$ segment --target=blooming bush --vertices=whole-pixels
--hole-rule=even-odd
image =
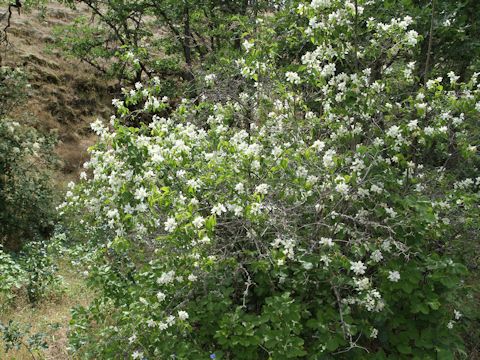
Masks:
[[[263,359],[394,358],[448,359],[465,353],[461,333],[465,316],[457,301],[470,293],[464,282],[470,258],[461,249],[476,232],[480,181],[478,177],[478,127],[480,96],[477,76],[461,85],[453,73],[420,84],[413,76],[415,65],[409,59],[419,40],[409,17],[385,23],[361,18],[364,8],[351,2],[313,1],[259,20],[257,32],[244,43],[245,57],[235,61],[239,73],[250,83],[237,98],[198,102],[183,101],[168,119],[156,114],[163,108],[154,88],[147,84],[117,103],[118,115],[112,118],[110,128],[99,121],[91,126],[100,137],[78,185],[72,184],[65,203],[60,206],[72,238],[84,240],[90,253],[85,262],[91,284],[100,290],[98,298],[88,307],[74,310],[70,338],[73,349],[89,358]],[[121,125],[133,117],[150,120],[138,128]],[[146,106],[133,112],[124,105],[133,98]],[[288,32],[280,35],[267,29],[289,22]],[[217,77],[208,76],[208,88]]]
[[[18,70],[2,68],[0,75],[0,135],[0,243],[5,244],[5,249],[18,251],[26,241],[42,239],[47,237],[53,225],[54,211],[52,186],[48,176],[55,163],[55,157],[52,151],[56,140],[52,137],[44,135],[31,126],[22,124],[7,117],[8,112],[12,110],[25,97],[27,84],[25,75]]]

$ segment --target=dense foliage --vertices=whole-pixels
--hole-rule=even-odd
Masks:
[[[395,1],[378,2],[372,16],[377,17],[397,16],[398,12],[410,15],[415,21],[415,28],[424,38],[419,55],[420,66],[418,74],[423,77],[427,71],[439,74],[453,71],[459,76],[461,81],[467,81],[469,76],[476,70],[478,71],[480,65],[478,61],[480,53],[480,44],[479,40],[480,30],[480,20],[477,15],[480,10],[480,2],[473,0],[448,1],[443,0],[415,1],[410,0]]]
[[[198,68],[213,63],[227,52],[241,49],[240,39],[247,24],[251,24],[257,13],[273,6],[274,1],[228,1],[210,0],[201,2],[188,0],[183,1],[169,0],[154,1],[148,0],[128,1],[83,0],[78,2],[66,1],[73,6],[77,3],[87,6],[91,11],[94,21],[85,17],[80,17],[72,24],[66,27],[58,27],[56,34],[56,45],[66,53],[91,65],[101,72],[117,78],[122,82],[133,83],[147,77],[161,76],[164,94],[180,96],[187,91],[195,95],[190,83],[194,78]],[[135,63],[130,63],[134,57]]]
[[[42,134],[32,127],[7,118],[7,113],[17,106],[25,94],[25,89],[27,85],[26,77],[20,70],[3,67],[0,70],[0,198],[0,243],[10,250],[19,250],[25,242],[48,237],[53,227],[54,210],[52,186],[49,177],[49,171],[54,163],[53,147],[55,143],[54,138]]]
[[[240,51],[242,38],[251,30],[256,31],[256,18],[260,14],[289,10],[293,18],[278,23],[274,30],[278,33],[291,30],[292,20],[299,20],[292,10],[301,2],[295,0],[283,1],[268,0],[256,1],[223,1],[213,0],[200,2],[163,0],[154,2],[146,0],[132,2],[95,0],[81,0],[81,4],[86,5],[91,12],[92,18],[80,17],[70,26],[57,28],[56,45],[66,53],[91,65],[101,72],[118,78],[121,83],[130,83],[157,76],[161,78],[163,95],[196,97],[198,93],[191,81],[213,65],[217,67],[225,59]],[[411,16],[415,21],[415,29],[423,40],[415,57],[418,63],[416,74],[422,78],[431,74],[439,74],[454,70],[464,82],[474,71],[479,69],[478,57],[480,53],[480,21],[477,16],[480,4],[474,0],[451,1],[425,0],[418,1],[406,0],[370,1],[361,16],[356,18],[357,38],[361,38],[365,29],[365,20],[371,17],[387,23],[393,17]],[[137,59],[134,66],[129,62],[133,58]],[[293,57],[300,52],[287,53]],[[73,6],[74,2],[66,1]]]
[[[125,91],[125,99],[113,101],[118,111],[108,126],[98,121],[91,126],[100,137],[78,185],[73,184],[61,209],[70,237],[86,244],[81,259],[87,268],[89,280],[100,292],[89,308],[75,308],[70,337],[74,352],[86,358],[267,359],[305,358],[384,359],[388,358],[449,359],[467,355],[461,335],[466,323],[476,320],[473,293],[467,281],[468,267],[478,266],[470,251],[478,244],[479,159],[478,155],[480,92],[476,73],[463,84],[453,71],[431,79],[418,71],[419,36],[409,16],[382,21],[371,18],[377,2],[314,0],[285,6],[274,13],[260,13],[253,30],[242,39],[243,55],[220,60],[217,71],[205,75],[198,99],[181,101],[168,117],[161,117],[170,104],[156,78]],[[235,79],[241,86],[226,93],[211,94]],[[137,118],[145,123],[137,128],[124,125]],[[133,54],[128,60],[134,65],[142,61]]]
[[[31,305],[36,303],[50,293],[61,289],[61,279],[57,274],[57,267],[54,261],[53,257],[55,253],[51,246],[41,242],[34,242],[26,244],[19,254],[12,254],[0,248],[0,309],[9,307],[19,295],[25,295]]]

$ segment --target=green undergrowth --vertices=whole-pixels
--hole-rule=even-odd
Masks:
[[[62,281],[53,288],[48,289],[43,298],[33,305],[29,300],[25,290],[21,289],[17,290],[18,293],[13,302],[4,296],[0,300],[0,322],[4,327],[0,329],[0,359],[10,360],[35,359],[72,359],[72,355],[68,355],[68,342],[67,337],[68,327],[71,317],[71,309],[76,306],[86,306],[90,301],[93,295],[91,291],[86,285],[83,278],[76,267],[64,259],[62,255],[57,255],[55,261],[58,268],[57,276]],[[7,347],[11,348],[6,352]]]

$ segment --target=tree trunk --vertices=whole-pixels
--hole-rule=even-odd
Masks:
[[[194,78],[192,70],[191,44],[191,36],[189,5],[187,0],[185,0],[184,5],[184,41],[183,45],[185,61],[187,66],[186,80],[191,82]]]

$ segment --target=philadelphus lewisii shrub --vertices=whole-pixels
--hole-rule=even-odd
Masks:
[[[89,281],[99,289],[98,298],[88,307],[74,310],[70,338],[72,349],[87,358],[182,359],[321,359],[452,358],[463,351],[459,334],[465,316],[457,301],[468,294],[460,281],[467,272],[456,249],[477,208],[479,179],[475,177],[479,160],[477,150],[480,93],[475,76],[468,84],[458,84],[454,73],[419,86],[413,76],[415,65],[406,60],[419,39],[410,27],[411,19],[394,19],[387,25],[367,20],[362,41],[355,43],[353,3],[314,0],[273,18],[259,20],[258,36],[245,41],[245,57],[235,62],[248,83],[245,92],[219,103],[183,101],[168,119],[154,113],[166,103],[150,84],[138,85],[123,100],[115,102],[120,114],[107,126],[98,121],[91,126],[100,137],[80,182],[67,193],[67,200],[61,207],[71,236],[86,241],[89,254],[84,256]],[[298,18],[290,43],[295,47],[305,43],[299,64],[279,65],[273,48],[288,47],[289,39],[277,38],[266,30],[271,22],[291,18],[293,10]],[[138,128],[122,126],[126,119],[139,116],[150,121]],[[128,111],[129,103],[144,104],[144,110]],[[209,77],[209,86],[215,86],[216,77]]]

